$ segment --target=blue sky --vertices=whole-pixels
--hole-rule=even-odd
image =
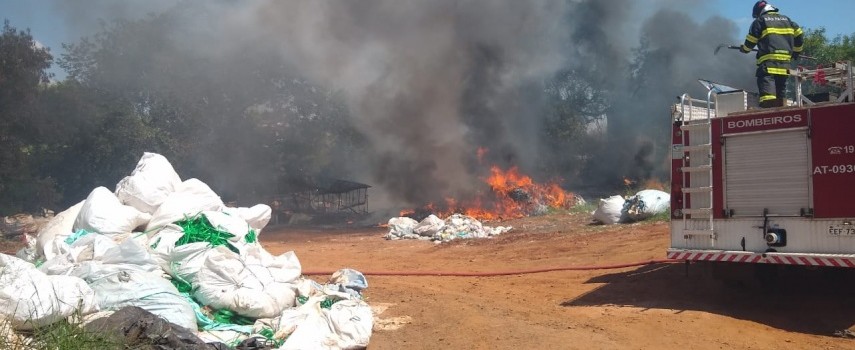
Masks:
[[[769,0],[772,4],[780,9],[782,14],[789,16],[802,27],[814,29],[821,27],[825,27],[830,38],[834,38],[837,34],[848,35],[855,33],[855,21],[850,14],[855,14],[855,1],[849,0]],[[745,28],[746,32],[752,21],[751,10],[755,1],[749,0],[710,0],[709,13],[715,13],[736,22],[741,28]]]

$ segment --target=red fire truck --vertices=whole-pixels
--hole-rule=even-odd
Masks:
[[[839,63],[829,68],[813,70],[798,69],[792,72],[797,98],[786,107],[766,109],[753,108],[752,95],[743,91],[725,89],[715,84],[705,84],[709,90],[705,101],[684,95],[672,109],[671,219],[671,244],[666,257],[677,260],[855,268],[855,104],[851,63]],[[816,102],[802,92],[803,82],[819,80],[838,87],[842,92],[825,102]]]

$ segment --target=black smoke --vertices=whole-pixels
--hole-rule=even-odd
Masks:
[[[712,55],[717,44],[738,42],[743,29],[720,17],[698,20],[691,16],[701,9],[708,10],[702,1],[558,0],[527,1],[505,0],[373,0],[351,1],[302,0],[113,2],[101,0],[57,1],[55,8],[65,15],[70,29],[81,35],[91,35],[98,22],[120,18],[139,19],[151,13],[167,13],[185,9],[168,48],[160,48],[159,60],[207,57],[269,57],[275,51],[277,60],[258,62],[337,94],[345,107],[349,125],[365,140],[364,149],[337,158],[344,176],[374,185],[373,208],[413,207],[451,197],[465,198],[483,188],[481,179],[490,169],[475,157],[479,147],[488,149],[485,163],[506,167],[515,166],[538,179],[562,177],[575,186],[622,186],[621,177],[664,177],[668,145],[668,107],[678,94],[688,91],[700,96],[700,86],[694,80],[704,78],[748,88],[753,82],[751,61],[730,52]],[[597,118],[606,119],[607,131],[594,146],[565,151],[543,146],[548,112],[545,84],[563,74],[597,95],[588,97],[606,104]],[[240,77],[230,76],[210,82],[228,81],[240,87]],[[201,162],[216,162],[217,157],[199,157]],[[210,76],[223,76],[223,71],[209,71]]]

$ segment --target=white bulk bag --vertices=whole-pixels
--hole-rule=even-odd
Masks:
[[[213,254],[221,255],[224,254],[235,254],[223,246],[215,247],[211,247],[208,242],[196,242],[174,247],[170,252],[166,262],[166,266],[165,271],[174,278],[185,281],[195,287],[198,283],[197,279],[197,275],[204,265],[208,255]]]
[[[352,299],[348,300],[344,300],[334,303],[326,313],[332,332],[335,336],[331,338],[340,349],[361,349],[367,347],[372,334],[373,322],[373,316],[372,311],[368,304],[361,300]]]
[[[196,329],[196,318],[194,310],[186,300],[170,282],[162,277],[162,270],[146,249],[133,239],[129,238],[101,252],[97,247],[92,260],[81,263],[71,271],[71,275],[81,278],[94,290],[100,310],[118,310],[127,306],[137,306],[174,323],[190,329]],[[95,237],[91,244],[99,244],[101,235],[91,234],[83,237],[72,245],[85,244],[84,240]]]
[[[412,232],[420,236],[427,237],[433,237],[445,226],[445,222],[439,218],[435,215],[431,214],[416,225],[412,230]]]
[[[181,183],[181,179],[167,159],[160,154],[145,152],[137,164],[131,175],[124,178],[117,184],[115,194],[122,203],[133,207],[143,212],[151,214],[155,212],[160,205]]]
[[[322,296],[311,297],[303,306],[285,310],[279,320],[279,329],[276,334],[288,334],[285,342],[279,349],[297,350],[304,349],[359,349],[367,347],[372,333],[373,323],[373,315],[369,306],[361,300],[342,300],[334,303],[329,310],[321,308],[319,304],[326,299]]]
[[[227,309],[244,316],[259,318],[270,318],[278,316],[284,309],[294,306],[296,297],[296,286],[293,282],[299,274],[299,263],[295,267],[296,257],[291,254],[274,258],[263,255],[261,247],[251,247],[256,249],[252,249],[243,256],[238,256],[220,251],[208,255],[204,264],[197,274],[193,295],[201,304],[217,309]]]
[[[604,224],[614,224],[619,223],[622,219],[625,200],[622,196],[616,195],[605,199],[600,199],[598,207],[593,214],[593,219]]]
[[[59,254],[58,248],[52,245],[56,239],[63,240],[72,234],[74,225],[77,218],[85,201],[82,201],[58,214],[47,223],[38,233],[36,248],[38,257],[48,260]]]
[[[244,219],[239,216],[227,214],[223,212],[213,211],[204,211],[203,214],[211,225],[218,230],[227,232],[235,236],[228,240],[232,242],[243,242],[250,229],[251,229],[249,225]]]
[[[255,229],[257,233],[267,225],[271,219],[272,213],[271,207],[265,204],[258,204],[249,208],[244,207],[234,208],[227,207],[223,209],[224,213],[242,218],[248,223],[251,228]]]
[[[71,244],[66,243],[65,240],[57,238],[53,244],[57,251],[57,255],[43,263],[38,269],[44,273],[51,275],[67,275],[81,263],[86,261],[101,260],[109,251],[119,249],[119,245],[111,238],[114,236],[103,235],[93,232],[80,237]]]
[[[195,215],[204,211],[223,211],[224,204],[220,197],[206,184],[199,180],[194,178],[185,181],[179,185],[175,192],[171,193],[155,212],[152,216],[151,220],[146,228],[146,232],[150,231]]]
[[[97,232],[103,234],[119,234],[132,232],[136,228],[145,224],[152,218],[149,214],[141,212],[132,207],[121,204],[117,197],[111,191],[104,187],[98,187],[92,191],[85,201],[75,221],[73,231],[82,229],[91,232]]]
[[[636,221],[643,220],[666,211],[670,210],[670,194],[657,190],[641,190],[634,196],[627,199],[625,205],[625,211],[627,216],[632,220]]]
[[[164,271],[170,271],[170,257],[176,245],[176,243],[184,234],[183,229],[175,224],[170,224],[165,226],[152,235],[148,240],[146,246],[152,257]]]
[[[391,218],[388,222],[389,231],[387,235],[386,234],[387,239],[395,239],[414,235],[413,230],[418,223],[419,222],[409,217],[397,217],[395,218]]]
[[[128,306],[136,306],[155,314],[174,324],[193,330],[197,329],[195,312],[189,303],[169,281],[163,278],[159,271],[153,272],[135,268],[131,265],[120,265],[104,264],[97,262],[86,262],[74,272],[85,280],[95,293],[100,310],[118,310]]]
[[[98,311],[97,304],[93,290],[82,279],[71,276],[49,276],[36,269],[32,264],[12,256],[0,254],[0,317],[9,320],[15,329],[28,330],[36,327],[48,325],[75,314],[83,315]]]

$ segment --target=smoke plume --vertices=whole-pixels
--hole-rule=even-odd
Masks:
[[[378,191],[375,198],[389,199],[388,206],[408,207],[471,194],[482,185],[480,178],[490,169],[475,158],[478,148],[488,149],[486,163],[505,167],[516,166],[536,177],[557,177],[583,173],[588,185],[609,186],[622,176],[649,177],[664,174],[668,147],[668,107],[681,92],[689,91],[699,96],[698,77],[750,88],[753,83],[752,62],[729,51],[713,57],[717,44],[738,42],[742,30],[726,19],[714,17],[699,23],[689,12],[705,8],[702,1],[556,0],[527,1],[505,0],[380,0],[340,1],[322,0],[186,1],[114,2],[101,0],[57,1],[55,8],[66,15],[70,28],[91,35],[92,23],[120,18],[142,18],[145,14],[193,8],[174,34],[174,57],[185,57],[189,49],[197,56],[241,55],[267,57],[272,50],[280,61],[269,64],[342,96],[351,125],[367,140],[366,150],[343,160],[351,178],[369,183]],[[579,155],[544,154],[542,135],[545,116],[544,81],[555,78],[558,72],[570,70],[594,90],[607,95],[608,142],[591,152],[586,169],[561,169],[553,173],[538,173],[543,161]],[[172,52],[165,50],[161,54],[167,62]]]

